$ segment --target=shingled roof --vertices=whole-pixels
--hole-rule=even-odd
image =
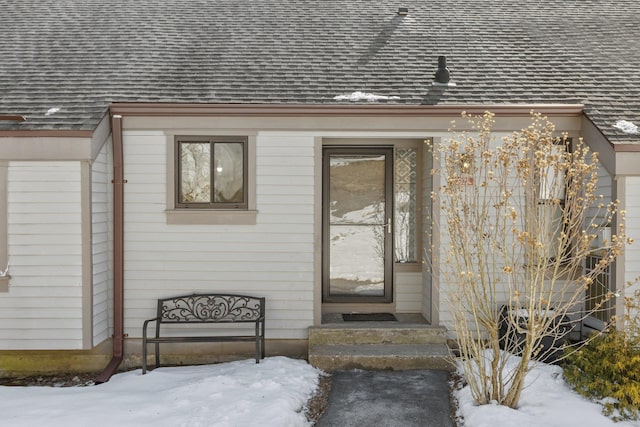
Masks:
[[[640,125],[640,3],[636,0],[535,0],[414,1],[356,0],[108,0],[0,0],[0,115],[25,115],[26,122],[0,121],[0,130],[94,129],[111,102],[311,104],[357,104],[371,101],[336,100],[336,96],[359,91],[392,97],[379,102],[402,105],[462,105],[583,103],[587,115],[612,143],[640,143],[640,134],[626,133],[613,126],[621,119]],[[432,83],[438,55],[446,55],[456,87],[434,88]],[[399,5],[410,9],[407,16],[397,15]]]

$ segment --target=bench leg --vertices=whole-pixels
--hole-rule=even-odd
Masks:
[[[159,347],[159,343],[155,343],[155,368],[157,368],[160,364]]]
[[[146,374],[147,368],[147,345],[146,340],[143,340],[142,349],[142,373],[143,375]]]
[[[259,331],[259,323],[257,322],[255,326],[255,355],[256,363],[260,363],[260,357],[261,351]]]
[[[266,352],[265,348],[264,333],[264,319],[262,322],[262,357],[264,360]]]

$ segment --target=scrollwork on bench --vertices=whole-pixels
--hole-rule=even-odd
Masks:
[[[163,300],[161,315],[164,323],[201,322],[254,322],[263,315],[259,298],[245,296],[231,295],[222,295],[197,294],[186,296],[173,298]]]

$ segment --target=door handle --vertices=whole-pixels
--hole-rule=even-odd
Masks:
[[[383,225],[386,229],[388,234],[391,234],[391,220],[389,219],[386,220],[388,221],[384,224]]]

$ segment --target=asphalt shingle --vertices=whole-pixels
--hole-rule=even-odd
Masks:
[[[309,0],[114,0],[108,3],[96,0],[29,0],[18,2],[0,0],[0,114],[18,114],[28,116],[24,123],[0,121],[0,130],[15,129],[94,129],[110,102],[242,103],[345,104],[354,101],[338,101],[333,97],[359,90],[398,98],[382,101],[390,104],[421,105],[584,103],[587,115],[613,143],[640,143],[640,135],[627,134],[613,127],[619,119],[640,124],[640,3],[632,0],[478,0],[471,2],[444,0],[437,2],[411,1],[329,0],[320,2]],[[435,96],[430,91],[438,55],[446,55],[455,86]],[[398,5],[410,8],[408,16],[397,16]],[[44,115],[51,108],[61,108],[57,113]]]

